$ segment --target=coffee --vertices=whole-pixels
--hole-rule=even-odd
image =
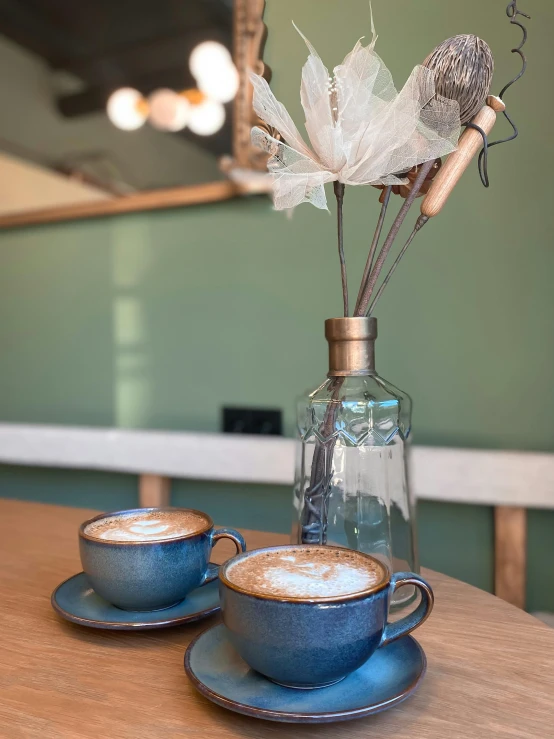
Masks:
[[[173,539],[205,529],[208,521],[202,516],[193,511],[187,510],[164,511],[156,510],[110,516],[89,523],[84,530],[85,534],[94,538],[106,541],[123,542],[144,542]]]
[[[225,575],[230,583],[253,594],[278,597],[307,598],[324,598],[348,595],[368,590],[385,579],[386,570],[379,562],[360,553],[352,550],[320,546],[278,548],[254,552],[227,565]]]

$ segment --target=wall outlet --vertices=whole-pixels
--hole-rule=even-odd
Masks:
[[[273,409],[245,408],[236,408],[224,407],[222,412],[223,432],[228,433],[263,435],[282,435],[282,411]]]

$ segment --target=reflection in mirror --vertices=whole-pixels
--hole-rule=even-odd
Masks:
[[[218,160],[232,151],[233,102],[240,81],[230,55],[233,44],[233,0],[139,0],[119,2],[96,0],[81,3],[65,0],[1,0],[0,5],[0,88],[3,103],[0,121],[0,215],[114,199],[145,191],[211,182],[223,179]]]

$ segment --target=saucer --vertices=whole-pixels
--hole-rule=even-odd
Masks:
[[[117,630],[136,630],[161,628],[194,622],[220,611],[218,585],[218,578],[192,591],[183,602],[166,609],[155,611],[127,611],[120,609],[104,600],[94,592],[85,573],[81,572],[60,584],[52,593],[51,602],[54,609],[60,616],[74,623],[95,628]]]
[[[185,655],[185,669],[195,688],[208,699],[230,710],[246,715],[280,722],[299,723],[323,723],[349,720],[374,714],[399,704],[414,692],[425,674],[426,658],[423,649],[412,636],[406,636],[380,649],[359,669],[340,682],[330,687],[307,690],[283,687],[270,681],[250,668],[232,647],[223,624],[217,624],[203,632],[190,643]]]

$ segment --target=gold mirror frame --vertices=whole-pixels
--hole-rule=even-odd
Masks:
[[[252,88],[247,75],[251,70],[269,79],[270,71],[262,59],[267,32],[263,19],[265,0],[234,0],[233,41],[233,55],[240,79],[239,89],[234,101],[232,155],[221,160],[221,168],[230,177],[234,169],[239,169],[244,172],[264,170],[267,155],[251,146],[250,133],[256,118],[252,108]],[[189,206],[227,200],[253,191],[246,182],[239,184],[230,179],[195,185],[146,191],[103,202],[34,210],[0,216],[0,228],[64,221],[150,210]]]

